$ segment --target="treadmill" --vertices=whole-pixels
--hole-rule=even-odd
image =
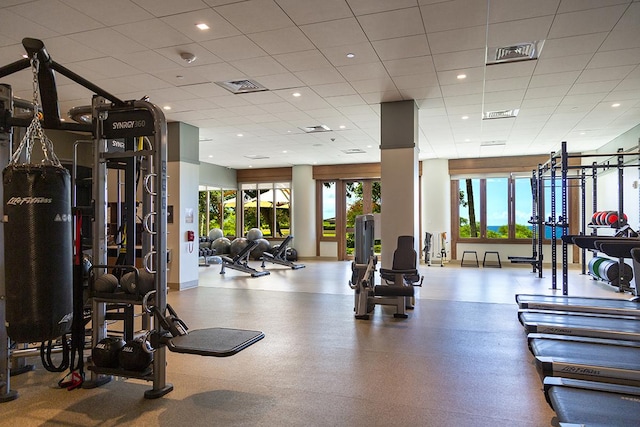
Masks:
[[[536,359],[536,367],[543,378],[555,376],[637,386],[640,386],[640,341],[622,341],[606,339],[588,338],[556,335],[530,334],[528,340],[530,350]]]
[[[591,427],[604,426],[627,426],[638,425],[640,418],[640,387],[603,383],[565,378],[549,377],[544,379],[544,390],[547,400],[556,413],[560,426],[587,426]]]
[[[561,335],[579,336],[619,340],[640,341],[640,319],[603,315],[599,316],[587,313],[552,312],[519,310],[518,315],[519,320],[528,333],[541,333]]]
[[[630,300],[610,298],[604,298],[551,295],[521,294],[517,294],[515,298],[520,309],[541,310],[554,310],[578,312],[590,313],[619,315],[640,317],[640,298],[635,298]]]

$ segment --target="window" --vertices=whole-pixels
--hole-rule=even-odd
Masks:
[[[245,235],[251,228],[258,228],[262,231],[264,238],[277,238],[284,237],[290,234],[291,214],[291,192],[290,183],[246,183],[241,185],[243,213],[243,218],[242,229]]]
[[[322,237],[327,237],[336,238],[336,181],[322,183],[322,190],[321,210],[322,214]]]
[[[216,228],[222,229],[225,236],[234,236],[236,233],[235,229],[236,219],[236,190],[229,190],[204,186],[200,186],[199,191],[199,213],[198,220],[199,224],[198,228],[200,236],[207,236],[210,230]]]
[[[464,178],[454,181],[458,199],[457,220],[458,227],[457,234],[460,240],[469,239],[475,239],[488,242],[498,240],[531,239],[533,235],[531,222],[533,198],[530,178],[509,175],[504,177],[470,178]]]

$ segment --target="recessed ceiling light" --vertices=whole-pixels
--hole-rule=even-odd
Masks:
[[[26,54],[23,54],[22,57],[23,58],[27,59],[28,58],[30,57]]]
[[[464,115],[466,116],[462,116],[461,118],[462,120],[466,120],[470,117],[468,116]]]
[[[620,106],[622,104],[618,103],[615,103],[610,106],[615,108]]]
[[[249,168],[252,168],[252,165],[249,165]]]
[[[465,74],[459,74],[458,76],[457,74],[457,79],[464,79],[468,76]]]
[[[347,53],[346,56],[348,58],[354,58],[355,56],[355,54],[353,53]]]
[[[340,129],[344,129],[347,127],[344,125],[340,125],[339,127]]]
[[[282,153],[287,153],[287,150],[283,150]]]
[[[367,148],[372,148],[372,145],[367,145]]]
[[[167,105],[166,105],[162,108],[165,110],[171,110],[171,106]]]
[[[585,135],[587,133],[583,131],[583,132],[578,133],[581,135]]]
[[[243,134],[242,133],[238,133],[237,136],[239,137],[243,137]]]
[[[470,142],[471,140],[467,138],[466,140],[465,138],[465,142]]]
[[[302,95],[298,92],[295,92],[291,95],[295,97],[299,97]]]
[[[200,24],[196,24],[196,27],[201,30],[208,30],[210,27],[205,23],[198,23]]]
[[[208,158],[213,158],[213,155],[209,155]]]

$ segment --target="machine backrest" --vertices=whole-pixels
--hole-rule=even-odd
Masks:
[[[397,248],[394,252],[393,259],[393,270],[405,270],[416,269],[417,259],[417,253],[414,248],[414,236],[398,236]]]
[[[283,242],[279,245],[278,249],[274,254],[275,257],[279,257],[283,256],[286,251],[289,244],[293,238],[293,235],[288,235]]]

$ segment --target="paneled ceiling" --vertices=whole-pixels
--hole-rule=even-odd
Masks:
[[[238,169],[311,164],[376,163],[380,158],[380,103],[414,99],[419,109],[419,159],[527,155],[554,152],[565,139],[571,152],[594,150],[640,123],[640,0],[143,0],[0,0],[0,66],[16,61],[25,53],[20,41],[25,37],[42,39],[52,59],[122,99],[138,99],[144,96],[165,109],[167,120],[185,122],[200,128],[200,161]],[[538,59],[486,65],[495,48],[535,42],[540,49]],[[90,103],[91,93],[58,74],[60,111]],[[31,75],[27,69],[0,80],[12,85],[15,95],[31,100]],[[215,82],[248,79],[255,81],[268,90],[234,95]],[[483,112],[519,109],[517,117],[483,120]],[[331,131],[307,133],[303,128],[325,126]],[[197,57],[191,63],[182,58],[183,53]],[[196,24],[208,24],[208,30],[197,29]]]

